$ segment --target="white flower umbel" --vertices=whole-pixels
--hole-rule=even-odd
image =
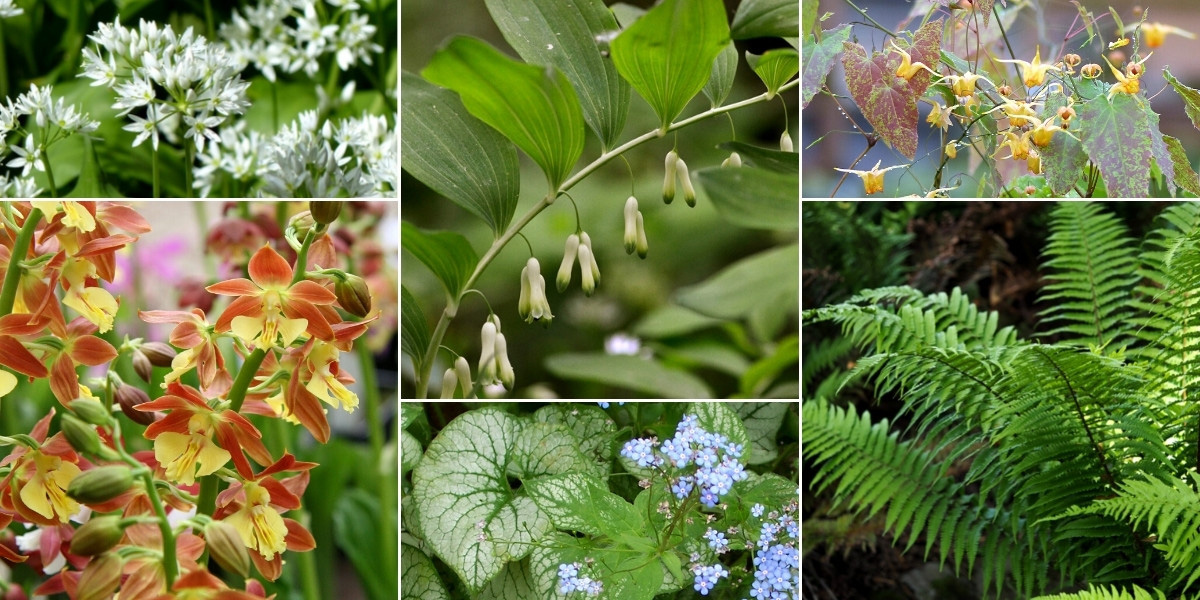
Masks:
[[[359,63],[372,64],[372,55],[383,51],[382,47],[372,41],[377,28],[370,24],[368,15],[360,12],[361,6],[355,0],[325,0],[326,10],[317,10],[314,0],[260,0],[252,6],[235,10],[230,21],[219,28],[219,36],[228,46],[232,58],[244,68],[251,64],[273,83],[279,71],[290,73],[303,72],[312,79],[322,72],[321,58],[332,54],[340,70],[346,70]]]
[[[20,15],[24,12],[22,8],[15,6],[14,0],[0,0],[0,18],[8,18]]]

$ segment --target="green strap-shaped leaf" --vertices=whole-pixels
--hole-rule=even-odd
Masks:
[[[401,157],[403,168],[420,181],[466,210],[484,220],[498,236],[507,227],[517,204],[520,188],[520,176],[516,150],[512,143],[467,112],[458,96],[451,91],[439,88],[411,73],[402,72],[401,118],[404,125],[404,134],[401,138]]]
[[[581,107],[573,87],[562,73],[553,68],[525,64],[506,56],[485,42],[471,37],[457,36],[436,53],[421,74],[432,82],[457,92],[470,113],[502,133],[530,156],[544,170],[550,187],[555,189],[563,181],[582,152],[584,140],[584,122]]]
[[[795,152],[785,152],[778,150],[756,146],[740,142],[726,142],[718,145],[722,148],[738,152],[745,163],[779,173],[797,173],[799,169],[799,154]]]
[[[575,0],[569,3],[558,0],[486,0],[487,7],[508,43],[529,63],[557,67],[573,85],[581,104],[584,118],[601,141],[604,149],[611,148],[625,124],[631,90],[627,82],[620,77],[612,63],[601,55],[596,36],[617,30],[617,23],[611,11],[599,0]]]
[[[423,354],[429,343],[429,334],[425,317],[415,298],[407,288],[401,285],[401,341],[402,351],[410,356],[415,366],[419,368],[423,361]]]
[[[824,32],[820,43],[816,43],[814,35],[808,35],[804,36],[803,53],[803,72],[801,84],[802,94],[802,107],[805,107],[820,90],[837,57],[843,50],[843,45],[849,38],[851,27],[848,23],[832,30]]]
[[[428,267],[443,285],[450,299],[456,299],[466,281],[470,276],[478,261],[477,256],[465,237],[455,232],[430,232],[424,231],[406,222],[402,222],[401,231],[401,244],[403,248]]]
[[[669,125],[695,95],[699,93],[711,75],[713,61],[729,41],[728,25],[721,0],[664,0],[623,31],[611,44],[611,57],[618,71],[651,106],[658,116],[662,127]]]
[[[799,30],[800,24],[795,0],[743,0],[739,5],[731,26],[731,35],[733,39],[746,39],[762,37],[796,37]],[[817,2],[813,0],[812,13],[815,19]]]
[[[648,360],[633,356],[596,353],[569,353],[550,356],[545,361],[546,368],[556,376],[566,379],[592,381],[666,398],[711,398],[711,392],[703,382],[689,373],[669,368],[654,360]]]
[[[394,565],[386,565],[380,552],[372,550],[382,547],[383,535],[392,535],[391,531],[381,531],[378,522],[378,516],[381,510],[394,510],[393,507],[381,507],[377,499],[362,489],[349,489],[340,495],[332,515],[335,542],[351,560],[371,600],[381,600],[394,596],[397,585]]]
[[[768,99],[773,98],[778,89],[798,73],[799,65],[799,55],[795,50],[784,48],[770,50],[759,56],[746,52],[747,62],[764,83],[768,91]]]
[[[721,106],[730,93],[736,75],[738,60],[737,50],[732,42],[724,47],[714,60],[711,74],[702,91],[709,100],[713,108]]]
[[[770,305],[795,310],[799,293],[799,248],[797,243],[764,251],[730,265],[705,281],[680,290],[676,300],[679,304],[711,317],[726,319],[741,319],[761,305]]]
[[[750,228],[780,230],[797,230],[799,223],[799,172],[781,173],[749,166],[736,167],[714,167],[702,169],[696,172],[701,184],[719,214],[731,223]]]
[[[1144,98],[1118,93],[1111,101],[1104,97],[1098,97],[1084,104],[1077,112],[1082,119],[1082,145],[1094,164],[1099,168],[1109,197],[1147,197],[1149,190],[1149,164],[1152,157],[1152,136],[1149,120],[1145,111],[1138,106],[1138,102],[1147,102]]]

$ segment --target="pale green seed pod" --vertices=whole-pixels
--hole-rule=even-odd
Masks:
[[[586,246],[579,247],[579,260],[581,264],[581,286],[586,296],[590,296],[594,293],[596,285],[590,265],[592,258],[590,249]]]
[[[515,382],[515,373],[507,355],[506,344],[506,340],[504,334],[498,334],[495,343],[496,363],[498,363],[499,375],[500,382],[503,384],[506,390],[512,390]]]
[[[678,155],[674,150],[670,150],[666,156],[665,161],[665,174],[663,188],[663,199],[666,204],[670,204],[673,200],[675,195],[675,188],[676,172],[678,161]]]
[[[580,244],[580,239],[578,235],[572,234],[567,239],[564,251],[563,259],[557,274],[556,285],[559,292],[563,292],[569,286],[576,257]]]
[[[444,373],[441,388],[441,394],[440,399],[453,399],[455,390],[458,386],[458,379],[454,369],[449,367]]]
[[[480,386],[495,384],[497,378],[496,371],[495,348],[497,335],[497,326],[490,320],[483,325],[481,332],[481,354],[477,370]]]
[[[638,204],[635,196],[630,196],[627,201],[624,208],[624,246],[627,254],[631,254],[635,251],[637,242],[636,227],[636,216],[638,213]]]
[[[781,135],[780,142],[780,147],[781,151],[786,152],[793,152],[793,142],[788,132],[784,131]]]
[[[469,398],[473,395],[471,374],[469,365],[467,361],[464,357],[460,356],[456,359],[454,367],[458,381],[463,391],[463,398]]]
[[[742,161],[740,155],[736,152],[732,152],[730,156],[722,162],[721,166],[722,168],[729,167],[742,167]]]
[[[585,265],[582,260],[580,261],[581,270],[588,267],[591,271],[593,279],[596,285],[600,284],[601,278],[600,271],[595,257],[595,253],[589,235],[585,232],[581,232],[581,245],[587,247],[590,254],[588,264]]]
[[[636,248],[639,258],[645,259],[648,253],[648,241],[645,232],[642,213],[639,211],[636,216],[636,237],[637,241]]]
[[[677,167],[682,188],[683,188],[685,200],[689,207],[694,207],[696,202],[696,194],[691,182],[688,167],[682,158],[677,159]]]

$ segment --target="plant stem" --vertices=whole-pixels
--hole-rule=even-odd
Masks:
[[[141,478],[145,486],[150,503],[154,507],[162,540],[162,562],[166,586],[169,590],[174,583],[178,572],[178,564],[176,554],[176,541],[161,500],[157,492],[151,471],[143,466],[135,460],[129,459],[134,461],[131,465],[137,465],[142,468]]]
[[[250,383],[265,357],[267,351],[262,348],[257,348],[247,357],[245,362],[242,366],[228,396],[231,403],[231,409],[235,412],[239,412],[245,399],[246,391]]]
[[[6,52],[6,42],[2,25],[0,25],[0,97],[8,98],[8,74]]]
[[[278,133],[279,127],[279,111],[277,87],[273,82],[269,82],[271,90],[272,102],[272,115],[273,133]]]
[[[388,472],[383,463],[383,449],[386,439],[381,416],[381,400],[376,379],[374,358],[366,343],[360,341],[355,348],[361,367],[366,399],[366,415],[368,426],[368,437],[371,451],[372,463],[379,472],[380,483],[378,488],[380,531],[394,531],[392,523],[395,486],[389,482]],[[396,563],[395,537],[385,534],[382,565],[387,568]]]
[[[300,250],[298,252],[292,282],[293,285],[304,279],[306,274],[306,268],[307,256],[310,247],[317,235],[311,229],[306,235]],[[324,226],[320,226],[323,231]]]
[[[846,3],[862,16],[879,29],[894,38],[898,37],[897,34],[880,24],[867,14],[866,11],[858,7],[850,0],[845,0]]]
[[[48,154],[44,148],[39,151],[41,155],[43,163],[45,167],[50,188],[51,196],[57,198],[58,194],[53,174],[51,163],[48,158]]]
[[[159,162],[159,152],[157,148],[155,148],[152,155],[152,174],[153,196],[155,198],[160,198],[160,186],[158,162]]]
[[[468,289],[513,237],[526,225],[553,202],[556,197],[574,186],[614,158],[644,143],[661,137],[671,131],[677,130],[708,118],[768,100],[768,94],[764,93],[748,99],[709,110],[672,124],[665,128],[652,130],[602,154],[565,181],[554,191],[530,208],[528,212],[515,222],[495,241],[479,261],[470,277],[462,284],[462,289]],[[462,293],[448,303],[437,324],[425,353],[417,381],[416,392],[417,398],[425,398],[434,358],[450,321],[455,317]],[[778,93],[798,86],[801,81],[797,78],[780,87]]]
[[[3,287],[0,291],[0,316],[6,316],[12,313],[16,293],[21,275],[24,269],[19,262],[25,260],[36,227],[42,216],[41,209],[34,208],[30,212],[17,236],[10,258],[9,266],[5,273]]]
[[[185,185],[184,197],[190,198],[193,197],[193,178],[194,146],[185,139],[185,154],[186,158],[184,167]]]
[[[301,586],[305,600],[321,600],[320,586],[316,575],[317,569],[314,551],[300,553],[299,558],[300,563],[299,568],[301,575]],[[307,529],[311,529],[309,513],[302,509],[298,509],[295,516]]]

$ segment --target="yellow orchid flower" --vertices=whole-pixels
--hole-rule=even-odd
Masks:
[[[1062,69],[1052,64],[1043,64],[1040,60],[1040,46],[1038,46],[1033,61],[1029,62],[1021,60],[1001,60],[998,62],[1014,63],[1021,66],[1023,81],[1026,87],[1028,88],[1044,84],[1047,71],[1060,71]]]
[[[872,168],[868,171],[855,170],[835,168],[835,170],[847,173],[851,173],[859,176],[863,181],[866,195],[870,195],[884,190],[884,173],[889,170],[906,167],[909,165],[897,165],[882,169],[879,168],[881,160]]]
[[[1106,97],[1111,101],[1114,96],[1119,93],[1134,95],[1138,93],[1140,89],[1140,77],[1144,70],[1141,65],[1153,55],[1152,52],[1140,61],[1127,65],[1124,74],[1109,61],[1107,57],[1103,57],[1118,81],[1118,82],[1112,85]]]

